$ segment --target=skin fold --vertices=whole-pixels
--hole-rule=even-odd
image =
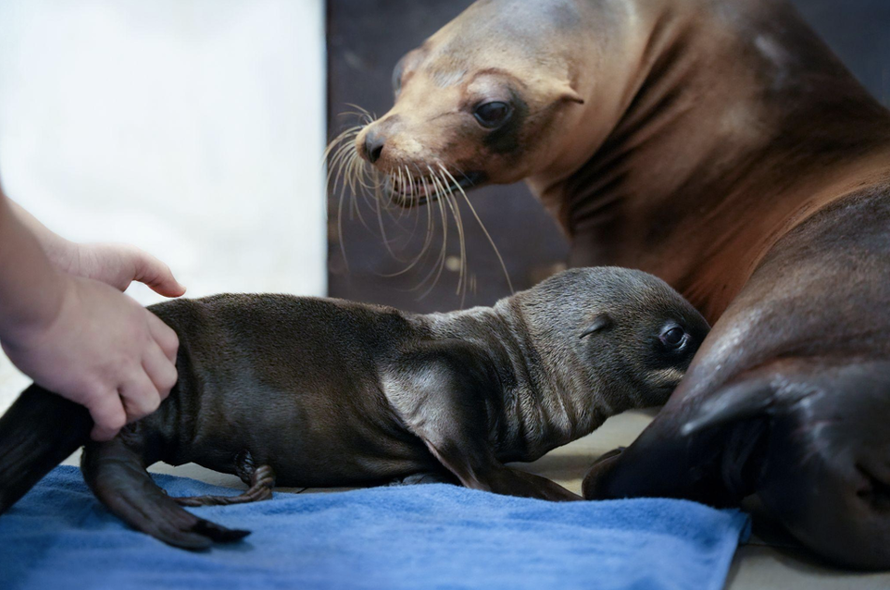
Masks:
[[[625,451],[612,453],[594,466],[584,485],[587,498],[675,495],[726,506],[758,493],[768,513],[805,545],[836,563],[861,568],[890,568],[890,430],[879,427],[890,413],[890,374],[888,370],[890,304],[890,113],[869,95],[787,3],[774,0],[480,0],[396,65],[394,109],[362,128],[353,145],[366,170],[389,182],[392,191],[380,196],[407,207],[433,201],[460,187],[525,180],[570,239],[572,265],[608,264],[642,269],[664,279],[692,302],[714,326],[684,380],[653,424]],[[440,190],[420,190],[425,174],[446,169]]]

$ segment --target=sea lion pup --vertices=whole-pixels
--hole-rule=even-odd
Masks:
[[[769,513],[807,546],[835,562],[862,568],[890,568],[890,445],[883,425],[890,413],[890,379],[888,375],[890,315],[890,113],[870,96],[784,0],[487,0],[476,3],[409,54],[395,67],[396,99],[393,109],[360,132],[355,149],[379,174],[389,176],[394,200],[405,207],[435,199],[444,192],[525,179],[571,240],[572,264],[608,264],[642,269],[662,277],[700,309],[715,327],[671,401],[637,443],[597,467],[588,480],[588,498],[669,495],[725,504],[753,491],[760,494]]]
[[[275,482],[288,486],[354,486],[384,482],[420,472],[445,472],[468,488],[554,500],[581,499],[548,479],[505,467],[506,461],[530,461],[595,429],[610,415],[632,408],[662,404],[676,386],[709,328],[703,317],[663,281],[641,272],[615,268],[569,270],[495,305],[450,313],[416,315],[388,308],[336,300],[275,295],[224,295],[198,300],[173,300],[150,308],[179,334],[179,381],[157,412],[127,427],[111,442],[86,444],[81,466],[90,488],[109,509],[132,526],[170,544],[192,549],[245,536],[190,515],[154,484],[144,468],[160,460],[175,465],[193,462],[218,471],[238,474],[251,488],[241,496],[178,499],[184,505],[243,503],[268,498]],[[87,439],[90,423],[86,410],[32,385],[0,421],[0,512],[8,507],[55,464]],[[39,413],[49,403],[59,408]]]

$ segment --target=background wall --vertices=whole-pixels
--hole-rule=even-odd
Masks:
[[[322,295],[326,292],[326,247],[322,154],[325,142],[324,25],[323,0],[3,0],[0,4],[0,176],[6,193],[60,234],[78,241],[125,241],[140,246],[167,262],[194,297],[225,291],[267,291]],[[0,407],[22,384],[5,358],[0,358]],[[140,285],[130,293],[144,304],[161,299]]]

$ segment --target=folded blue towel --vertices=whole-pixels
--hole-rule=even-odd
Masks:
[[[252,504],[194,509],[203,517],[230,527],[254,530],[244,541],[197,554],[169,547],[122,524],[95,500],[75,467],[58,467],[0,520],[0,589],[161,589],[216,590],[258,588],[413,590],[432,588],[529,589],[665,589],[716,590],[722,588],[735,548],[748,535],[749,518],[736,510],[720,511],[686,501],[649,499],[599,502],[554,503],[495,495],[442,484],[381,488],[326,494],[275,494],[274,500]],[[154,479],[172,495],[232,494],[229,490],[185,478],[157,475]]]

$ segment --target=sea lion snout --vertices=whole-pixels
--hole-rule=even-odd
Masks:
[[[443,196],[487,184],[509,184],[534,175],[552,164],[558,146],[580,118],[588,87],[579,83],[575,56],[579,31],[565,26],[565,14],[575,13],[569,2],[559,10],[531,2],[507,8],[478,2],[415,50],[409,51],[395,66],[392,77],[395,105],[377,122],[367,115],[362,129],[349,130],[332,142],[329,152],[343,172],[368,176],[367,185],[383,188],[397,205],[412,207],[434,201]],[[365,166],[348,165],[340,141],[353,142],[352,155],[362,159]],[[542,27],[561,32],[566,37],[557,44],[541,35]]]
[[[370,130],[365,134],[364,139],[360,144],[362,148],[359,153],[368,161],[373,164],[379,160],[381,156],[386,143],[386,135],[378,128]]]

